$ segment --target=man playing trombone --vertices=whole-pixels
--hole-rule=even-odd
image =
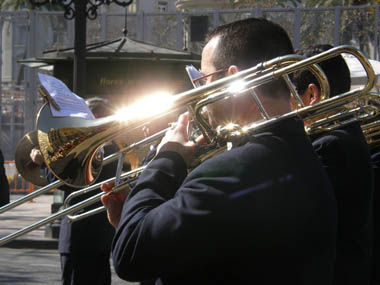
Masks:
[[[3,154],[0,148],[0,206],[3,206],[9,203],[10,197],[10,193],[8,180],[5,171]]]
[[[327,172],[335,192],[337,202],[338,214],[337,255],[335,266],[334,284],[348,285],[353,284],[369,284],[370,278],[372,247],[372,220],[373,174],[369,149],[359,123],[354,121],[352,123],[327,132],[312,136],[313,146]],[[328,78],[330,89],[330,98],[350,91],[350,72],[344,58],[340,55],[319,63]],[[320,86],[315,77],[307,70],[303,70],[296,73],[293,80],[303,101],[306,106],[316,104],[320,99]],[[316,45],[297,52],[299,54],[309,57],[334,48],[329,45]],[[292,108],[296,108],[294,101]]]
[[[303,121],[295,117],[284,119],[266,129],[250,135],[247,140],[233,142],[230,150],[210,158],[188,173],[187,169],[196,151],[196,146],[189,138],[188,132],[189,114],[184,114],[179,117],[176,127],[168,132],[158,147],[157,155],[144,170],[130,193],[107,194],[101,198],[107,209],[109,220],[116,228],[112,251],[114,264],[117,274],[123,279],[133,281],[156,279],[158,284],[331,284],[335,249],[336,219],[336,207],[333,191],[304,130]],[[202,54],[201,68],[205,85],[209,83],[275,57],[293,53],[293,48],[286,32],[279,25],[264,19],[249,18],[216,28],[209,36]],[[256,87],[254,95],[250,91],[206,106],[213,127],[233,122],[242,126],[261,119],[261,113],[252,96],[259,98],[269,117],[279,116],[290,111],[290,93],[282,79]],[[103,184],[102,189],[109,192],[111,185]]]
[[[67,216],[62,219],[60,225],[58,250],[60,254],[62,275],[62,285],[99,284],[106,285],[111,283],[110,251],[114,230],[107,222],[106,216],[101,212],[84,220],[73,223],[70,222]],[[85,100],[95,118],[99,118],[111,115],[113,110],[107,100],[102,98],[95,97]],[[116,172],[117,162],[114,162],[103,167],[99,179],[104,180],[113,176]],[[38,165],[43,165],[43,160],[42,155],[38,149],[32,149],[31,156],[32,161]],[[115,153],[119,149],[113,141],[103,147],[106,156]],[[43,175],[50,183],[57,179],[46,166],[42,168]],[[64,199],[79,189],[64,185],[58,189],[64,190]],[[92,195],[92,193],[88,193],[73,199],[74,204],[84,200]],[[86,210],[97,208],[99,203],[86,208]]]

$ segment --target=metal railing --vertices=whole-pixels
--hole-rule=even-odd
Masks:
[[[22,176],[18,174],[15,165],[15,161],[10,161],[6,160],[5,162],[4,160],[4,166],[8,180],[10,191],[12,193],[31,193],[35,190],[35,186],[31,183],[25,180]]]

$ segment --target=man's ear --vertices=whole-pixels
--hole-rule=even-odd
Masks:
[[[230,75],[231,75],[236,73],[240,71],[239,70],[237,66],[236,65],[232,65],[230,66],[229,67],[227,72],[229,76]]]
[[[308,96],[310,96],[309,101],[310,99],[310,104],[308,105],[312,105],[318,103],[320,100],[320,93],[319,89],[314,83],[310,83],[308,86],[308,91],[309,89]]]

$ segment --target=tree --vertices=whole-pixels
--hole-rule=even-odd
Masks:
[[[349,6],[366,5],[370,4],[372,5],[380,3],[380,0],[305,0],[307,1],[299,0],[286,0],[288,1],[280,0],[232,0],[231,3],[237,8],[244,8],[248,7],[253,8],[262,8],[285,7],[298,7],[303,8],[301,7],[314,8],[323,7],[344,6]]]
[[[339,26],[340,26],[340,40],[339,44],[348,44],[355,45],[365,53],[369,55],[371,47],[371,43],[374,39],[374,24],[375,22],[373,9],[361,7],[353,10],[342,10]],[[334,26],[334,11],[323,11],[303,12],[301,18],[302,23],[301,28],[301,47],[305,47],[312,44],[321,43],[328,43],[333,44],[333,34],[330,32]],[[266,1],[258,0],[235,0],[234,3],[235,8],[272,8],[276,7],[299,8],[310,8],[360,6],[380,4],[380,0],[290,0],[286,1],[276,0],[270,0]],[[282,19],[276,19],[277,22]]]
[[[3,11],[15,11],[25,9],[31,10],[36,9],[32,4],[31,4],[29,0],[0,0],[0,9]],[[45,7],[36,8],[38,9],[49,10],[54,10],[52,11],[58,10],[62,10],[62,9],[59,4],[56,3],[56,1],[52,1],[49,5],[45,5]]]

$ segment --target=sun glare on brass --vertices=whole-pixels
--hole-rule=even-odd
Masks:
[[[244,90],[246,85],[245,81],[241,80],[238,80],[234,82],[228,87],[228,91],[231,93],[238,93]]]
[[[235,124],[234,123],[230,123],[226,125],[226,129],[229,130],[233,130],[235,128]]]
[[[250,129],[246,126],[243,126],[245,127],[241,127],[243,128],[241,129],[243,133],[247,133],[249,130]]]
[[[149,97],[119,113],[120,121],[115,114],[108,117],[92,120],[75,117],[52,117],[49,105],[44,104],[37,116],[36,128],[38,144],[44,157],[44,162],[54,175],[61,180],[46,186],[0,208],[0,213],[7,211],[36,196],[66,184],[70,186],[83,188],[73,193],[76,197],[99,188],[104,180],[83,189],[89,183],[93,183],[100,171],[99,164],[105,164],[117,160],[120,156],[119,152],[107,158],[102,162],[98,158],[94,166],[97,150],[106,143],[114,139],[120,134],[129,134],[144,124],[157,119],[171,111],[187,107],[194,113],[193,119],[206,141],[206,145],[202,147],[194,162],[189,168],[190,171],[199,164],[206,160],[227,150],[230,139],[239,141],[240,137],[236,136],[236,132],[240,132],[244,135],[252,135],[265,130],[283,120],[295,117],[307,121],[322,116],[326,116],[327,121],[331,119],[330,126],[335,127],[337,118],[328,115],[334,110],[338,111],[344,106],[360,99],[366,99],[375,82],[375,73],[368,59],[356,48],[348,46],[340,46],[309,58],[297,57],[293,55],[283,56],[260,64],[239,72],[230,76],[219,79],[207,85],[171,96],[161,94]],[[322,61],[343,53],[348,53],[354,55],[361,63],[367,74],[367,83],[348,92],[323,100],[318,103],[278,116],[265,116],[261,111],[263,119],[259,121],[250,122],[246,125],[233,127],[229,123],[227,131],[224,125],[214,128],[202,113],[204,107],[234,95],[236,93],[229,93],[229,86],[238,79],[246,82],[245,90],[238,91],[238,95],[252,91],[255,87],[280,78],[287,79],[288,75],[298,70],[309,68]],[[102,193],[99,193],[74,205],[70,205],[70,200],[65,199],[65,209],[0,239],[1,246],[22,235],[64,216],[70,215],[70,220],[74,221],[97,213],[103,209],[92,211],[86,211],[74,217],[72,213],[77,212],[99,201]],[[147,146],[164,136],[166,128],[148,137],[130,144],[121,152],[126,152]],[[116,177],[125,181],[130,188],[146,166],[143,166]],[[322,72],[315,72],[320,81],[321,89],[328,90],[328,80]],[[121,184],[110,192],[115,194],[119,189],[124,189],[125,185]],[[115,181],[117,178],[110,178],[107,182]],[[26,157],[31,152],[26,151]],[[245,138],[241,137],[243,144]]]
[[[132,119],[142,119],[163,113],[171,108],[173,101],[172,95],[166,92],[161,92],[144,98],[140,100],[136,103],[129,106],[121,109],[117,111],[116,115],[118,120],[125,122]]]

